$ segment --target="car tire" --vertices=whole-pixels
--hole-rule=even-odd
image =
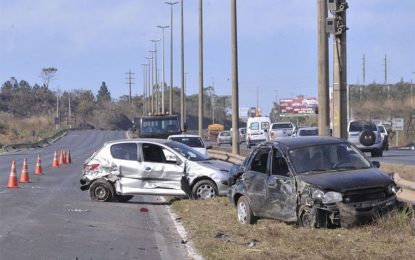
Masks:
[[[315,228],[317,223],[316,218],[316,213],[313,213],[313,208],[312,208],[308,206],[301,206],[299,209],[299,215],[298,213],[299,219],[299,224],[301,227],[308,228]]]
[[[361,132],[359,139],[359,141],[362,145],[367,146],[371,146],[375,143],[376,139],[376,136],[374,132],[369,130],[365,130]]]
[[[106,202],[111,201],[114,197],[115,191],[114,193],[114,188],[113,184],[107,181],[102,179],[98,179],[92,183],[89,189],[91,199],[95,201]]]
[[[194,185],[192,189],[193,197],[195,199],[208,199],[216,197],[218,193],[216,186],[213,181],[209,180],[200,180]]]
[[[132,195],[118,195],[114,198],[119,202],[126,202],[130,200],[135,196]]]
[[[242,196],[238,199],[237,206],[237,212],[238,222],[241,224],[255,224],[256,222],[256,218],[253,213],[248,201],[246,197]]]

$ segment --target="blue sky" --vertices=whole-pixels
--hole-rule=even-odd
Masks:
[[[136,83],[133,87],[133,95],[142,94],[142,64],[154,44],[149,40],[161,38],[161,30],[156,25],[170,25],[170,7],[159,0],[0,0],[0,32],[2,37],[0,52],[0,82],[4,82],[13,76],[20,80],[41,84],[40,72],[42,68],[52,66],[58,68],[57,78],[49,87],[54,90],[90,89],[96,94],[103,80],[114,98],[128,93],[125,74],[130,69],[135,73]],[[256,106],[256,91],[259,87],[259,103],[267,115],[274,100],[298,95],[317,96],[317,0],[239,0],[238,5],[238,42],[240,107]],[[402,78],[406,81],[415,80],[415,0],[392,1],[388,0],[349,0],[347,19],[349,30],[347,34],[348,84],[362,83],[362,55],[366,55],[366,83],[384,83],[384,55],[388,56],[388,83],[395,83]],[[204,0],[204,76],[205,86],[211,86],[214,78],[216,94],[231,95],[230,72],[231,68],[230,41],[230,0]],[[184,0],[185,30],[185,70],[187,74],[187,90],[190,95],[196,93],[198,88],[198,0]],[[175,5],[174,10],[174,86],[180,86],[180,5]],[[170,29],[165,29],[166,81],[169,82],[169,67]],[[157,65],[161,68],[161,54]],[[332,37],[329,42],[331,49]]]

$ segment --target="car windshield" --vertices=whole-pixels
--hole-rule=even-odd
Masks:
[[[318,135],[318,129],[300,129],[299,132],[299,136],[313,136]]]
[[[347,143],[340,143],[336,144],[323,144],[315,145],[293,149],[289,151],[289,156],[296,173],[300,175],[321,172],[328,172],[346,170],[364,169],[372,167],[371,166],[370,162],[353,146]]]
[[[185,144],[191,147],[200,148],[204,148],[204,144],[200,137],[186,137],[182,136],[180,137],[171,137],[168,139],[175,141]]]
[[[192,161],[202,161],[207,160],[210,158],[209,157],[184,144],[177,142],[173,141],[171,142],[167,142],[166,145],[174,150],[186,158]]]
[[[288,128],[292,128],[292,124],[290,123],[281,123],[279,124],[274,124],[272,125],[272,129],[281,129]]]

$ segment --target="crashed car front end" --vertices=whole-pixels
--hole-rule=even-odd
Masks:
[[[333,191],[327,191],[305,182],[298,180],[298,187],[299,209],[306,207],[309,209],[310,219],[313,220],[312,226],[324,228],[331,227],[339,227],[348,228],[369,223],[378,218],[396,211],[402,207],[402,204],[397,200],[395,195],[397,187],[392,182],[388,185],[369,188],[358,188],[347,190],[342,190],[341,192]],[[301,223],[301,212],[298,212],[299,223]]]

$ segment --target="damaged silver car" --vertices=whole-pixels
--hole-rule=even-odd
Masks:
[[[397,187],[391,177],[379,170],[380,162],[371,162],[352,144],[342,139],[331,137],[314,137],[288,138],[262,144],[255,149],[251,153],[239,167],[229,179],[228,184],[233,185],[229,191],[228,197],[236,207],[238,219],[241,224],[254,224],[257,218],[271,218],[289,222],[293,222],[306,227],[350,227],[367,223],[378,217],[395,211],[401,207],[396,198]]]
[[[128,201],[135,195],[157,195],[183,197],[187,196],[197,199],[206,199],[221,195],[226,195],[229,187],[223,184],[228,178],[229,170],[232,164],[217,160],[211,159],[188,146],[178,142],[160,139],[135,139],[113,141],[105,143],[102,148],[85,161],[83,173],[80,178],[81,190],[89,190],[91,198],[98,201],[109,201],[113,200]]]

